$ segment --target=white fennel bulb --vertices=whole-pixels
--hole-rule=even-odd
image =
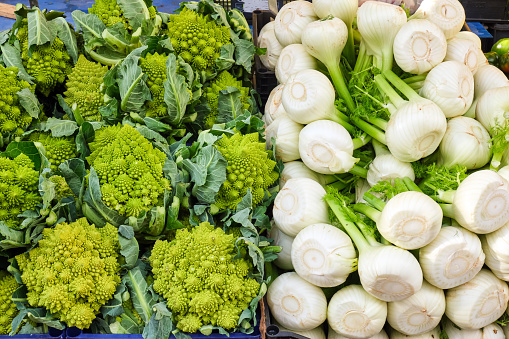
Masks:
[[[310,69],[296,72],[290,75],[285,85],[281,97],[284,108],[290,118],[296,122],[302,124],[308,124],[314,121],[324,119],[334,120],[337,116],[336,108],[334,104],[335,98],[335,92],[331,82],[324,74],[316,70]]]
[[[304,331],[296,330],[290,330],[281,325],[276,323],[278,327],[280,332],[284,331],[285,332],[290,332],[295,333],[304,337],[311,339],[326,339],[326,336],[322,325],[319,326],[313,329]],[[280,335],[284,336],[284,333]]]
[[[323,174],[345,173],[351,170],[359,159],[353,157],[354,143],[349,133],[343,126],[336,122],[328,120],[317,120],[305,126],[300,133],[299,138],[299,151],[301,159],[310,169]]]
[[[477,235],[461,227],[451,226],[443,226],[436,238],[431,243],[420,249],[419,254],[419,261],[423,274],[425,280],[437,287],[443,289],[453,288],[469,281],[480,271],[484,263],[485,257],[481,246],[481,242]]]
[[[285,83],[290,75],[296,72],[301,70],[312,69],[318,69],[318,63],[316,59],[308,53],[303,45],[299,43],[292,44],[287,46],[283,48],[278,59],[275,69],[275,74],[277,79],[279,83]],[[293,1],[296,2],[304,2],[302,1]]]
[[[410,19],[426,19],[431,21],[442,29],[447,39],[454,37],[460,31],[464,24],[465,20],[465,12],[461,3],[457,0],[423,0],[417,10]]]
[[[360,6],[357,13],[357,25],[362,37],[362,42],[365,46],[368,54],[374,56],[374,63],[376,67],[384,71],[392,69],[393,57],[393,44],[396,36],[401,27],[408,21],[405,12],[401,7],[382,2],[372,1],[367,1]]]
[[[432,330],[437,327],[445,311],[445,295],[443,290],[423,281],[422,287],[418,292],[406,299],[388,303],[388,309],[387,320],[392,328],[406,335],[415,335],[424,333]]]
[[[478,48],[478,69],[485,65],[489,65],[489,63],[482,50],[482,44],[481,40],[478,35],[470,31],[459,31],[455,36],[455,37],[463,39],[470,40],[475,43],[475,44]]]
[[[372,186],[381,181],[389,181],[394,185],[394,179],[408,177],[413,181],[415,180],[415,173],[410,163],[401,161],[392,155],[384,145],[375,140],[372,140],[372,144],[375,150],[376,156],[370,164],[368,168],[367,177],[367,182]]]
[[[508,118],[509,106],[509,86],[504,86],[490,89],[483,94],[478,100],[476,108],[476,119],[489,131],[498,126],[504,126]]]
[[[447,42],[444,34],[440,28],[429,20],[419,19],[409,21],[401,27],[394,40],[393,48],[395,61],[401,69],[407,72],[415,74],[422,74],[429,71],[443,61],[447,52]]]
[[[360,285],[350,285],[341,289],[335,293],[329,302],[327,314],[327,319],[330,327],[339,334],[351,338],[369,338],[379,333],[383,328],[386,321],[387,313],[387,303],[376,298],[367,293]]]
[[[283,92],[284,84],[280,84],[274,88],[269,95],[265,106],[263,119],[267,128],[273,121],[279,117],[287,114],[282,103],[281,97]]]
[[[475,74],[479,65],[479,47],[475,43],[470,40],[453,37],[447,41],[447,53],[443,61],[457,61],[467,66],[471,73]]]
[[[284,188],[278,192],[274,202],[273,213],[273,217],[278,228],[287,235],[294,237],[303,229],[311,224],[322,223],[328,223],[329,219],[327,206],[323,199],[326,193],[322,185],[311,179],[305,178],[295,178],[287,181]]]
[[[490,270],[482,269],[473,279],[466,283],[446,291],[446,308],[445,315],[455,324],[463,329],[479,329],[492,323],[496,320],[506,311],[509,298],[508,284],[499,279]]]
[[[366,203],[366,202],[363,197],[365,193],[369,191],[371,187],[371,186],[367,180],[361,178],[356,182],[355,187],[355,203]]]
[[[291,253],[292,245],[294,238],[287,235],[280,230],[275,224],[272,220],[271,225],[270,238],[274,239],[273,246],[279,246],[283,249],[277,254],[278,258],[274,260],[274,264],[278,267],[285,270],[293,270],[293,266],[291,258]]]
[[[276,145],[275,150],[275,154],[276,158],[280,159],[284,162],[294,161],[300,159],[299,146],[299,135],[304,126],[290,119],[287,115],[282,115],[275,120],[265,129],[266,145],[267,150],[272,148],[272,138],[275,138]]]
[[[333,176],[320,174],[309,169],[303,162],[299,161],[290,161],[292,162],[283,163],[284,167],[281,173],[280,180],[280,189],[282,189],[287,181],[292,178],[308,178],[314,180],[322,185],[325,185],[336,180]]]
[[[351,338],[340,334],[335,331],[329,326],[329,329],[327,339],[346,339]],[[385,331],[385,330],[382,329],[380,332],[374,335],[367,338],[368,339],[389,339],[389,337]]]
[[[314,10],[316,14],[320,19],[324,19],[330,15],[334,17],[338,18],[345,22],[346,24],[351,26],[353,22],[357,12],[358,6],[358,0],[317,0],[313,0],[312,2]]]
[[[480,170],[471,174],[462,181],[455,193],[452,208],[452,214],[447,216],[453,217],[462,227],[479,234],[484,234],[493,232],[500,228],[509,221],[509,183],[494,171],[486,170]]]
[[[398,194],[389,200],[381,212],[380,216],[376,222],[377,228],[381,235],[387,240],[395,245],[404,249],[418,249],[428,244],[433,241],[440,231],[442,223],[443,213],[438,203],[424,193],[413,191],[406,191]]]
[[[285,327],[291,330],[305,331],[313,329],[320,325],[326,320],[327,314],[327,301],[324,293],[319,287],[315,286],[301,278],[296,272],[288,272],[277,277],[268,288],[266,299],[272,315],[276,321]]]
[[[445,322],[444,331],[447,335],[449,339],[483,339],[483,333],[481,329],[476,329],[472,330],[468,329],[461,329],[452,323],[449,319],[445,319]]]
[[[300,43],[302,31],[306,25],[318,19],[313,9],[313,5],[309,2],[305,1],[292,1],[283,6],[279,11],[275,19],[275,33],[279,42],[283,47],[292,44]]]
[[[474,94],[474,77],[468,68],[462,63],[455,61],[446,61],[438,65],[429,72],[420,91],[420,95],[434,102],[439,106],[446,117],[450,118],[462,115],[468,110],[472,103]]]
[[[435,339],[440,338],[441,329],[438,326],[433,329],[427,332],[421,334],[411,335],[404,334],[393,329],[390,333],[390,339]]]
[[[263,27],[258,35],[258,48],[266,48],[266,53],[259,56],[262,63],[267,69],[274,71],[280,54],[283,48],[277,39],[275,33],[275,22],[271,21]]]
[[[496,323],[493,323],[486,326],[482,329],[482,338],[485,339],[505,339],[506,337],[504,331],[501,326]]]
[[[485,263],[498,278],[509,282],[509,223],[507,223],[502,227],[494,232],[480,236],[483,250],[486,256]]]
[[[509,166],[507,165],[498,170],[497,173],[501,176],[506,180],[509,182]]]
[[[478,99],[487,91],[493,88],[509,86],[509,81],[507,77],[504,72],[497,67],[492,65],[484,65],[478,68],[477,72],[474,75],[474,97]]]
[[[447,124],[447,129],[439,147],[439,163],[449,168],[457,164],[465,166],[469,169],[477,169],[482,167],[490,161],[491,155],[491,138],[488,132],[481,123],[474,119],[469,117],[459,116],[449,120]]]
[[[357,259],[355,250],[352,242],[348,235],[338,228],[329,224],[321,223],[308,226],[299,232],[295,238],[292,245],[291,256],[293,267],[300,277],[313,284],[320,287],[333,287],[338,286],[344,282],[351,272],[357,270]]]

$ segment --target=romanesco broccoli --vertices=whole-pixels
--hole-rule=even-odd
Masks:
[[[23,133],[23,130],[32,122],[32,118],[26,111],[20,103],[16,93],[26,88],[30,89],[31,92],[34,92],[35,88],[25,81],[18,78],[18,68],[12,67],[5,68],[0,64],[0,82],[2,90],[2,94],[0,97],[0,133],[15,132],[19,134]]]
[[[96,132],[95,140],[89,144],[92,153],[87,159],[89,163],[96,171],[100,181],[103,202],[110,208],[115,210],[121,215],[138,217],[141,212],[148,211],[153,207],[163,205],[162,200],[166,189],[171,189],[169,181],[164,177],[163,168],[166,158],[163,152],[154,148],[150,141],[145,138],[134,128],[128,125],[103,127]]]
[[[0,335],[7,335],[12,330],[11,325],[13,319],[19,313],[15,304],[11,299],[13,292],[18,288],[18,284],[13,276],[5,272],[0,272]]]
[[[15,229],[19,227],[21,219],[17,216],[25,210],[33,209],[42,200],[38,192],[38,188],[39,172],[34,169],[34,165],[27,155],[22,153],[13,160],[5,157],[0,157],[0,219],[10,227]]]
[[[182,331],[192,333],[196,332],[204,325],[210,324],[222,327],[227,330],[231,330],[236,327],[241,313],[258,293],[261,285],[254,279],[246,278],[252,269],[252,264],[244,258],[233,260],[237,252],[235,248],[235,238],[231,235],[227,235],[219,228],[215,228],[205,221],[191,230],[184,229],[178,230],[175,240],[170,242],[158,240],[152,250],[150,260],[155,279],[153,289],[164,297],[177,322],[177,327]]]
[[[64,197],[69,196],[69,195],[74,196],[74,195],[67,183],[64,177],[58,175],[54,175],[49,178],[49,180],[56,186],[54,187],[55,193],[55,199],[59,201],[60,200]]]
[[[50,133],[46,133],[34,132],[29,135],[29,141],[40,142],[44,147],[46,151],[46,156],[51,164],[51,170],[56,173],[59,165],[69,159],[77,157],[77,150],[76,145],[72,137],[52,137]]]
[[[219,91],[227,89],[227,87],[233,87],[238,88],[241,94],[240,99],[244,109],[249,109],[250,106],[248,101],[249,93],[249,87],[242,87],[242,81],[238,80],[225,70],[221,72],[218,76],[211,81],[209,86],[204,89],[204,94],[211,109],[210,114],[206,117],[205,122],[205,128],[210,129],[216,122],[218,114],[218,101]]]
[[[91,14],[96,14],[103,22],[107,27],[111,26],[119,22],[123,23],[126,29],[130,29],[129,23],[123,12],[121,8],[118,4],[116,0],[95,0],[95,3],[87,10]],[[153,6],[149,6],[147,9],[151,19],[155,18],[156,12],[156,8]]]
[[[161,117],[167,115],[167,106],[164,100],[164,91],[163,83],[167,78],[166,62],[167,56],[163,54],[158,54],[157,52],[153,54],[147,54],[144,58],[140,58],[140,62],[139,64],[144,73],[148,75],[147,84],[150,90],[153,100],[148,102],[146,116],[151,117]]]
[[[26,18],[22,20],[17,33],[17,37],[20,43],[22,61],[24,66],[29,74],[34,77],[37,88],[43,95],[48,96],[58,85],[63,84],[67,75],[72,71],[72,61],[66,49],[64,44],[60,38],[55,37],[53,43],[47,42],[42,45],[38,45],[33,48],[31,56],[29,56],[28,39],[28,22]]]
[[[78,61],[69,75],[66,84],[67,90],[63,93],[66,104],[74,110],[78,109],[80,114],[85,121],[101,121],[102,119],[98,108],[104,105],[104,96],[101,90],[104,76],[108,70],[108,67],[88,60],[81,54]]]
[[[215,65],[215,60],[220,57],[221,46],[231,43],[229,28],[215,23],[209,16],[205,16],[187,8],[183,8],[180,13],[171,15],[168,24],[168,34],[170,37],[172,45],[176,52],[188,63],[198,70],[203,70],[211,68]]]
[[[18,255],[16,258],[22,274],[21,278],[27,289],[27,301],[33,307],[44,307],[56,317],[70,326],[75,326],[81,329],[88,328],[101,307],[114,295],[117,286],[121,280],[119,274],[120,266],[118,262],[119,251],[118,230],[113,226],[107,223],[102,229],[89,224],[86,218],[82,218],[70,224],[64,223],[57,224],[54,228],[47,228],[43,230],[43,238],[39,242],[37,247],[24,254]]]
[[[265,149],[265,143],[259,142],[259,137],[258,133],[253,133],[244,135],[237,133],[231,136],[225,135],[215,143],[218,150],[226,160],[228,164],[227,169],[227,178],[219,190],[215,204],[219,210],[226,209],[236,209],[237,204],[240,202],[247,192],[250,187],[253,199],[253,206],[261,202],[267,190],[278,178],[278,173],[274,169],[277,163],[269,158],[267,151]]]

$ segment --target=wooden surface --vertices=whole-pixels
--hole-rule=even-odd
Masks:
[[[15,9],[15,6],[13,5],[2,3],[0,3],[0,16],[3,17],[14,19],[16,18],[14,13]]]

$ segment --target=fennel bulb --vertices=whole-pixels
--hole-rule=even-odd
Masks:
[[[294,178],[287,181],[284,188],[278,192],[274,202],[273,213],[273,217],[278,228],[283,232],[291,237],[295,237],[301,230],[310,225],[318,223],[328,223],[329,219],[327,207],[323,199],[326,193],[324,188],[314,180],[306,178]]]
[[[479,99],[476,108],[476,118],[487,130],[491,132],[493,128],[504,125],[508,118],[507,117],[509,110],[509,86],[502,87],[498,87],[487,90]]]
[[[368,54],[374,56],[374,65],[382,71],[388,70],[392,69],[393,57],[393,44],[396,36],[401,27],[407,22],[407,18],[405,12],[401,7],[381,2],[373,1],[367,1],[360,6],[357,12],[357,23],[358,29],[362,36],[362,40],[361,44],[364,44]]]
[[[361,178],[356,182],[355,187],[355,203],[363,203],[367,202],[364,199],[364,194],[369,191],[371,187],[367,180]]]
[[[357,269],[357,259],[355,250],[351,240],[345,232],[329,224],[321,223],[308,226],[299,232],[293,241],[291,253],[291,258],[294,269],[303,279],[319,287],[333,287],[338,286],[344,282],[350,273]]]
[[[368,338],[375,335],[381,331],[386,321],[387,313],[387,303],[376,298],[367,293],[360,285],[350,285],[341,289],[335,293],[329,302],[327,314],[327,319],[330,327],[336,332],[349,338]]]
[[[272,138],[275,138],[276,147],[275,148],[275,154],[276,158],[280,159],[284,162],[294,161],[300,159],[299,146],[299,135],[304,126],[292,120],[286,115],[282,115],[273,121],[265,130],[266,142],[266,149],[272,149]]]
[[[313,329],[304,331],[294,330],[290,330],[281,325],[276,323],[278,327],[280,332],[282,331],[295,333],[307,338],[312,339],[326,339],[325,333],[323,329],[323,326],[321,325]]]
[[[316,172],[324,174],[346,173],[352,169],[359,159],[353,157],[354,143],[348,131],[341,124],[328,120],[317,120],[305,126],[301,131],[299,135],[299,149],[300,157],[307,167]],[[362,141],[358,147],[362,146]]]
[[[310,69],[295,72],[287,78],[281,97],[283,106],[289,117],[296,122],[302,124],[308,124],[314,121],[324,119],[337,120],[336,108],[334,104],[335,100],[335,91],[329,79],[322,73],[316,70]]]
[[[497,173],[501,176],[507,181],[509,182],[509,166],[507,165],[498,170]]]
[[[482,338],[485,339],[505,339],[506,337],[504,331],[501,326],[496,323],[493,323],[486,326],[482,329]]]
[[[429,71],[443,61],[447,52],[447,42],[444,34],[440,28],[429,20],[419,19],[415,19],[404,24],[398,32],[394,40],[393,51],[396,62],[401,69],[407,72],[415,74],[422,74]]]
[[[276,15],[275,22],[275,34],[279,42],[283,47],[301,42],[301,35],[304,28],[310,23],[318,19],[313,9],[313,5],[309,2],[305,1],[292,1],[283,6]]]
[[[505,281],[509,281],[509,222],[504,225],[504,226],[497,230],[497,231],[480,236],[483,250],[486,256],[485,263],[498,278]]]
[[[466,283],[446,291],[446,306],[445,315],[455,324],[463,329],[479,329],[490,324],[496,320],[506,311],[509,298],[509,290],[507,284],[496,277],[490,270],[482,269],[473,279]]]
[[[485,255],[482,249],[480,240],[477,235],[461,227],[453,226],[443,226],[435,239],[429,244],[420,249],[419,254],[419,262],[423,272],[424,279],[433,285],[442,289],[447,289],[455,287],[470,281],[481,269],[485,260]]]
[[[495,66],[487,64],[489,65],[484,65],[478,68],[477,72],[474,75],[474,98],[479,98],[487,91],[493,88],[509,86],[509,81],[505,73]]]
[[[355,213],[349,205],[349,199],[329,187],[327,194],[324,199],[340,222],[355,244],[359,252],[358,261],[358,271],[361,283],[366,292],[383,301],[398,301],[409,297],[421,289],[423,279],[421,268],[415,257],[409,252],[398,247],[387,245],[383,245],[377,242],[372,232],[366,230],[367,226],[361,222],[359,217],[354,219]]]
[[[275,69],[275,74],[278,82],[283,84],[287,81],[289,76],[294,73],[298,71],[310,69],[318,69],[318,64],[317,60],[308,53],[303,45],[299,43],[293,44],[287,46],[282,50],[277,62]]]
[[[429,20],[441,28],[444,33],[446,38],[449,39],[455,36],[460,31],[464,24],[465,20],[465,12],[461,3],[457,0],[423,0],[417,10],[409,19],[425,19]]]
[[[483,167],[490,161],[491,155],[491,138],[487,130],[476,119],[460,116],[449,120],[447,124],[447,129],[441,142],[439,148],[439,164],[450,168],[457,164],[465,166],[469,169],[477,169]]]
[[[483,339],[483,333],[481,329],[476,329],[472,330],[466,329],[461,329],[452,323],[449,319],[445,319],[445,322],[444,331],[448,336],[449,339]]]
[[[258,36],[258,48],[266,48],[266,53],[259,56],[262,63],[267,69],[274,71],[279,57],[283,47],[279,42],[276,37],[275,32],[275,22],[271,21],[264,26],[261,30]]]
[[[328,336],[327,339],[348,339],[349,337],[344,336],[336,332],[329,326]],[[382,329],[380,332],[368,338],[369,339],[389,339],[389,337],[385,331],[385,330]]]
[[[376,156],[369,166],[367,174],[367,180],[369,185],[373,186],[380,181],[389,181],[394,185],[394,179],[408,177],[413,181],[415,180],[415,174],[411,164],[407,162],[402,162],[392,155],[384,145],[373,139],[372,144],[375,150]]]
[[[270,238],[274,240],[273,245],[275,246],[279,246],[283,249],[277,254],[278,258],[274,260],[274,264],[278,267],[285,270],[293,270],[293,266],[291,258],[291,251],[292,245],[294,238],[289,236],[284,233],[276,226],[274,221],[271,221]]]
[[[479,47],[475,43],[470,40],[453,37],[447,41],[447,53],[443,61],[456,61],[466,65],[473,75],[475,74],[479,65]]]
[[[484,66],[485,65],[489,65],[489,63],[487,59],[482,50],[482,43],[480,38],[474,33],[470,31],[459,31],[455,36],[455,37],[463,39],[470,40],[478,47],[478,69]]]
[[[265,106],[263,120],[265,124],[267,128],[273,121],[279,117],[287,114],[282,103],[281,97],[283,92],[284,84],[280,84],[274,88],[269,95]]]
[[[281,173],[280,180],[280,189],[283,188],[287,181],[292,178],[308,178],[313,180],[319,183],[323,186],[335,180],[336,179],[332,176],[323,175],[313,171],[306,166],[303,162],[299,161],[290,161],[292,162],[283,163],[284,167]]]
[[[420,91],[421,96],[433,101],[439,106],[446,117],[450,118],[462,115],[468,110],[472,103],[474,94],[474,77],[468,68],[462,63],[455,61],[445,61],[433,68],[426,77],[424,84]]]
[[[320,61],[326,66],[335,88],[340,98],[344,100],[346,106],[351,113],[355,110],[355,104],[351,96],[341,70],[340,65],[342,52],[348,39],[348,29],[345,23],[341,20],[337,18],[332,18],[313,22],[307,25],[303,31],[302,36],[302,44],[308,53]],[[352,59],[352,65],[354,60]]]
[[[268,288],[266,299],[272,315],[277,322],[290,330],[307,331],[315,328],[322,324],[327,318],[327,301],[324,293],[319,287],[315,286],[301,278],[296,272],[288,272],[277,277]]]
[[[423,281],[422,287],[418,292],[406,299],[399,301],[388,303],[388,307],[387,320],[392,328],[404,334],[413,335],[422,334],[432,330],[437,327],[445,311],[445,295],[443,290]]]
[[[430,331],[421,334],[413,335],[407,335],[399,332],[393,329],[390,333],[390,339],[405,339],[409,338],[416,339],[435,339],[440,338],[440,334],[441,332],[439,327],[438,326],[436,327]]]

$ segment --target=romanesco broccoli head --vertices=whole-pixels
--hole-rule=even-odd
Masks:
[[[93,224],[89,224],[86,218],[82,218],[72,223],[61,223],[52,228],[46,228],[43,232],[43,238],[39,242],[37,247],[24,254],[18,255],[16,259],[22,273],[21,278],[27,289],[27,298],[30,305],[34,307],[44,307],[56,317],[70,326],[75,326],[81,329],[88,328],[101,307],[114,295],[117,286],[121,280],[119,274],[120,266],[118,262],[119,248],[117,229],[109,224],[102,228],[96,228]]]
[[[34,132],[30,134],[28,140],[35,142],[40,142],[44,147],[46,151],[46,158],[50,161],[51,165],[51,169],[54,173],[58,171],[58,166],[62,163],[69,159],[77,157],[77,149],[73,137],[54,137],[49,133]]]
[[[0,82],[2,90],[2,94],[0,97],[0,134],[16,132],[20,129],[23,134],[23,130],[32,122],[32,118],[23,107],[20,103],[16,93],[26,88],[30,89],[31,92],[34,92],[35,88],[25,81],[18,78],[18,68],[12,67],[8,67],[6,68],[0,65]]]
[[[37,86],[38,91],[47,96],[59,85],[64,83],[66,76],[72,71],[72,61],[66,49],[64,44],[60,38],[56,37],[52,43],[48,42],[34,47],[30,57],[28,51],[28,22],[25,17],[22,21],[17,33],[17,37],[20,43],[22,62],[28,73],[35,78],[35,82]]]
[[[147,81],[146,81],[152,96],[152,101],[148,101],[146,116],[151,117],[161,117],[167,115],[167,106],[164,100],[164,90],[163,83],[167,78],[166,61],[168,57],[164,54],[158,54],[157,52],[153,54],[148,54],[144,57],[140,58],[139,64],[144,73],[148,75]]]
[[[57,200],[61,200],[62,198],[70,195],[74,196],[64,177],[58,175],[54,175],[49,178],[49,180],[55,185],[54,189],[55,189],[56,198]]]
[[[120,22],[123,23],[125,29],[131,29],[128,20],[125,16],[121,8],[118,4],[116,0],[95,0],[95,3],[88,9],[88,13],[97,15],[106,26],[108,27]],[[150,19],[154,18],[157,12],[154,6],[148,7],[148,11],[150,15]]]
[[[252,271],[252,264],[244,258],[233,260],[237,253],[234,236],[225,234],[222,229],[216,228],[205,221],[191,230],[185,229],[178,230],[175,238],[172,242],[158,240],[152,250],[150,260],[155,279],[154,284],[154,290],[165,298],[169,307],[177,321],[177,328],[183,331],[192,333],[196,332],[204,325],[210,324],[231,330],[235,328],[242,311],[247,308],[252,299],[257,296],[260,286],[256,280],[246,277]]]
[[[253,206],[261,202],[267,190],[278,178],[278,173],[274,170],[276,162],[269,158],[267,151],[265,149],[265,143],[259,142],[258,132],[244,135],[237,133],[231,136],[225,135],[215,143],[218,150],[227,161],[227,178],[219,190],[215,204],[220,210],[225,209],[236,209],[237,204],[240,202],[250,187],[253,199]]]
[[[11,298],[14,291],[18,288],[18,284],[13,276],[5,272],[0,272],[0,335],[7,335],[12,330],[11,325],[13,319],[18,313],[17,307]]]
[[[204,89],[204,95],[208,103],[211,110],[210,114],[206,117],[205,122],[205,128],[210,129],[216,122],[218,114],[218,101],[219,91],[227,89],[227,87],[234,87],[240,90],[240,99],[244,109],[249,109],[250,107],[248,100],[249,94],[249,88],[242,85],[242,81],[238,80],[225,70],[223,71],[215,78],[210,82],[209,86]]]
[[[33,209],[42,199],[38,193],[38,188],[39,172],[34,169],[34,163],[23,153],[12,159],[4,157],[0,157],[0,219],[10,227],[15,229],[19,227],[21,220],[18,216],[22,211]]]
[[[110,208],[115,210],[121,215],[138,217],[141,212],[148,211],[153,207],[162,205],[165,189],[171,189],[169,181],[164,177],[163,168],[166,158],[163,152],[153,147],[152,143],[144,137],[134,128],[128,125],[103,127],[96,132],[95,140],[89,144],[92,153],[87,159],[89,163],[96,171],[100,181],[103,202]]]
[[[170,37],[172,45],[178,55],[179,55],[188,63],[198,70],[205,70],[211,68],[215,65],[215,60],[220,57],[221,46],[231,43],[229,28],[227,27],[218,25],[210,16],[205,16],[185,7],[180,13],[171,15],[168,24],[168,34]]]
[[[66,84],[67,89],[64,93],[64,100],[68,106],[73,108],[74,110],[78,109],[80,114],[85,121],[101,121],[102,119],[98,108],[104,105],[104,96],[101,90],[104,76],[108,70],[108,66],[102,66],[101,64],[87,60],[84,55],[80,55],[78,61],[69,75]]]

